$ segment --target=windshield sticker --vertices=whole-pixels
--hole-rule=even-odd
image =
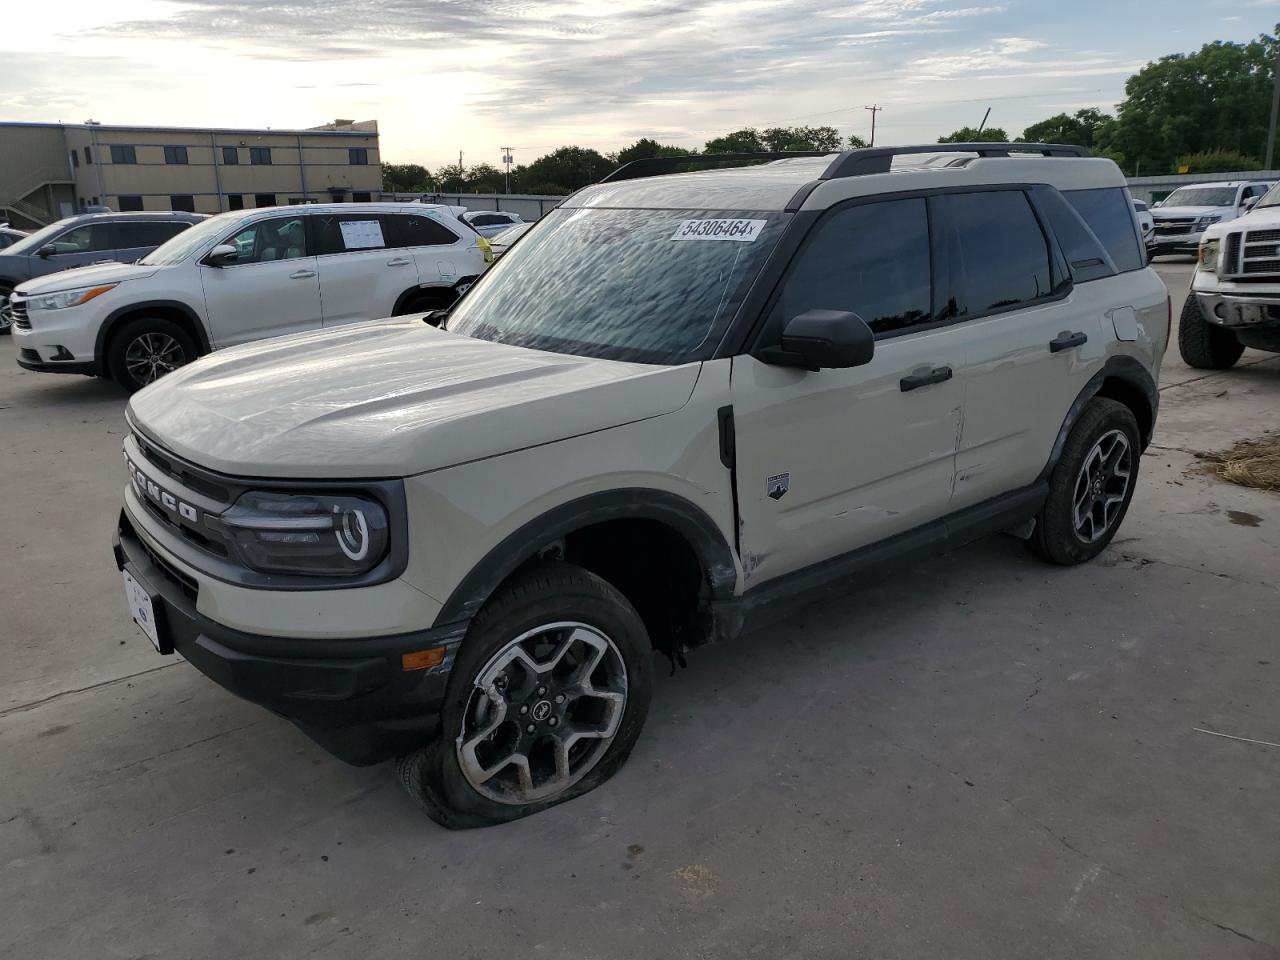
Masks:
[[[757,219],[713,219],[711,220],[684,220],[670,239],[677,240],[724,240],[744,242],[754,242],[768,221]]]
[[[376,220],[361,220],[359,221],[341,221],[339,225],[344,244],[346,250],[377,248],[385,246],[380,223]]]

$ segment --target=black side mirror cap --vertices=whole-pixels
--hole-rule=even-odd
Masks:
[[[53,255],[57,252],[54,244],[50,243],[42,246],[36,252],[39,257],[46,259]]]
[[[873,358],[875,342],[874,334],[866,322],[855,313],[835,310],[813,309],[791,318],[784,324],[780,346],[757,352],[757,358],[766,363],[802,367],[810,370],[850,368],[866,364]]]

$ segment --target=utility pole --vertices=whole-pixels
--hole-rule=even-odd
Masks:
[[[1280,23],[1276,24],[1277,51],[1276,62],[1274,66],[1273,91],[1273,96],[1265,155],[1264,169],[1269,170],[1273,169],[1274,150],[1277,133],[1277,118],[1280,113]]]
[[[869,146],[873,147],[875,142],[876,114],[884,108],[877,105],[863,107],[872,113],[871,133]]]
[[[504,192],[510,195],[510,173],[513,160],[512,153],[513,147],[500,147],[502,154],[502,161],[505,167],[504,186]]]
[[[991,111],[991,107],[988,107],[981,122],[977,132],[978,132],[979,136],[985,128],[985,125],[989,117]]]

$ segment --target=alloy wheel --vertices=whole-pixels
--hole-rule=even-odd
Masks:
[[[464,710],[462,728],[456,741],[459,766],[468,783],[483,796],[501,803],[519,805],[549,799],[566,791],[594,768],[608,750],[621,723],[627,703],[627,670],[617,645],[599,629],[580,622],[554,622],[519,635],[496,653],[476,676]]]
[[[150,384],[160,377],[175,370],[187,361],[183,348],[175,339],[164,333],[151,332],[142,334],[131,342],[125,352],[125,363],[128,373],[140,384]]]
[[[1077,537],[1087,543],[1095,542],[1110,531],[1123,509],[1132,476],[1132,449],[1126,434],[1119,430],[1112,430],[1102,436],[1090,450],[1078,474],[1073,495],[1073,524]]]

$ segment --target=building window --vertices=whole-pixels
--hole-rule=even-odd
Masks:
[[[164,158],[166,164],[181,165],[186,165],[188,162],[187,146],[164,146]]]
[[[258,193],[254,195],[255,201],[255,207],[270,207],[277,206],[276,195],[272,193]]]
[[[170,195],[171,209],[175,211],[195,212],[194,197],[191,195]]]
[[[111,145],[110,150],[111,162],[114,164],[137,164],[135,147],[131,145]]]
[[[250,147],[250,159],[252,165],[272,165],[271,147]]]
[[[368,165],[368,152],[367,148],[349,148],[349,165]]]
[[[92,157],[91,152],[89,146],[84,146],[84,155],[86,165],[92,164]]]
[[[222,158],[223,165],[238,165],[239,161],[238,148],[234,146],[224,146],[221,148]]]
[[[352,202],[371,202],[371,193],[367,192],[353,192],[352,197]]]
[[[244,210],[244,199],[242,194],[227,194],[228,210]]]
[[[141,211],[144,209],[142,196],[138,195],[120,195],[118,198],[119,210],[123,212],[136,211]]]
[[[79,168],[80,164],[79,154],[78,151],[72,150],[70,155],[73,168]]]

